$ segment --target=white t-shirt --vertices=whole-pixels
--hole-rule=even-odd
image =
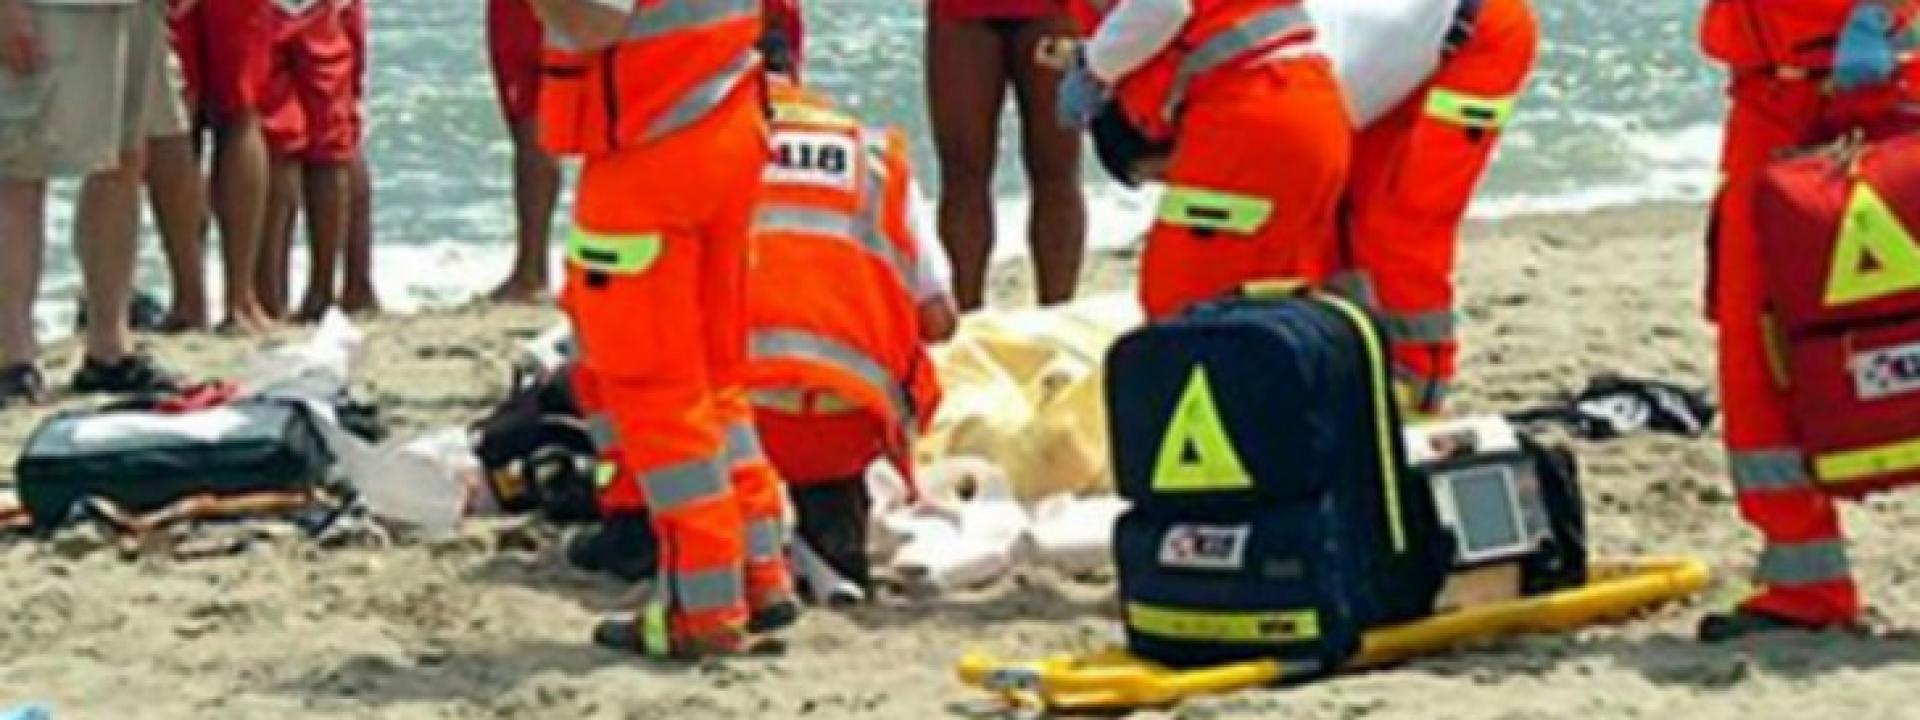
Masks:
[[[1357,126],[1363,127],[1385,115],[1429,79],[1441,63],[1444,42],[1460,0],[1303,0],[1318,30],[1318,49],[1330,58]],[[1137,69],[1170,44],[1193,13],[1190,0],[1122,0],[1103,23],[1100,31],[1085,47],[1088,66],[1095,76],[1108,83]]]
[[[914,236],[918,257],[913,290],[916,302],[921,304],[951,298],[952,265],[945,248],[940,241],[934,214],[916,179],[909,182],[908,195],[907,224]]]
[[[1321,45],[1333,64],[1355,124],[1362,128],[1383,117],[1425,83],[1440,66],[1446,37],[1460,0],[1303,0],[1318,29]]]

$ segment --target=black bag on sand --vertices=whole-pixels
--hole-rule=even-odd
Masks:
[[[600,520],[597,498],[598,452],[569,382],[573,366],[567,364],[549,373],[530,373],[517,375],[513,394],[487,417],[474,424],[475,450],[492,492],[504,512],[519,514],[538,512],[556,523],[582,523]]]
[[[68,519],[76,504],[97,496],[133,512],[153,511],[185,497],[203,494],[228,495],[309,489],[324,482],[333,459],[306,407],[293,401],[246,400],[202,410],[170,414],[144,411],[71,411],[50,417],[32,434],[15,468],[20,498],[38,530],[49,531]]]
[[[1383,337],[1363,310],[1339,298],[1300,294],[1215,302],[1125,336],[1108,355],[1106,392],[1118,489],[1135,504],[1116,529],[1116,556],[1130,650],[1143,658],[1182,668],[1271,657],[1298,665],[1290,678],[1332,672],[1351,659],[1368,629],[1427,616],[1449,570],[1453,549],[1424,480],[1408,470]]]
[[[1533,459],[1551,532],[1545,547],[1522,564],[1522,592],[1526,595],[1538,595],[1586,585],[1589,578],[1589,555],[1584,500],[1576,455],[1566,447],[1543,445],[1522,433],[1521,440],[1524,451]]]

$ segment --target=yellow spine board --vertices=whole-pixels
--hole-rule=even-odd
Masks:
[[[1547,595],[1457,611],[1366,634],[1361,653],[1348,668],[1366,668],[1439,652],[1468,642],[1521,633],[1562,632],[1625,616],[1655,605],[1698,594],[1709,584],[1709,570],[1702,561],[1683,558],[1653,558],[1628,562],[1595,563],[1592,580],[1584,587]],[[966,655],[957,667],[961,681],[1013,701],[1024,698],[1052,709],[1075,710],[1114,709],[1162,706],[1190,697],[1231,692],[1271,685],[1288,678],[1287,665],[1277,661],[1253,661],[1192,670],[1174,670],[1135,658],[1118,648],[1081,656],[1058,655],[1037,661],[1007,663],[979,653]]]

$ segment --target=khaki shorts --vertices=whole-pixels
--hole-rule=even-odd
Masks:
[[[167,43],[164,3],[160,0],[141,0],[125,6],[31,6],[38,33],[48,58],[40,74],[21,77],[0,68],[0,176],[28,179],[83,175],[112,170],[119,166],[122,154],[151,138],[183,134],[188,127],[179,92],[179,75]]]

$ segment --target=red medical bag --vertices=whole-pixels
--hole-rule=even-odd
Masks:
[[[1817,481],[1835,495],[1850,496],[1920,482],[1920,241],[1920,133],[1855,148],[1814,153],[1775,163],[1763,178],[1756,206],[1776,332],[1781,342],[1778,360],[1790,393],[1795,425]]]

